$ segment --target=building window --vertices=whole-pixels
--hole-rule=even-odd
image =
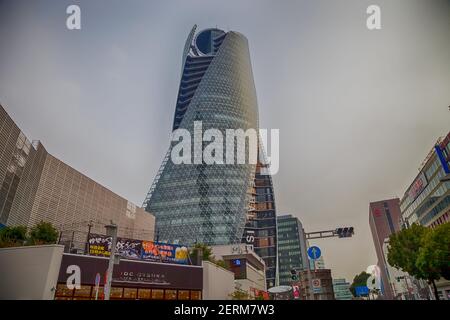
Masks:
[[[124,288],[124,290],[123,295],[124,299],[136,299],[137,297],[137,289],[135,288]]]
[[[385,209],[388,222],[388,223],[390,230],[391,234],[395,233],[395,230],[392,219],[389,209],[385,208],[387,209]]]
[[[201,291],[199,290],[154,289],[146,288],[116,287],[112,287],[110,297],[111,300],[120,300],[125,299],[129,300],[136,299],[146,300],[150,299],[159,300],[201,300]],[[68,289],[66,283],[58,283],[55,295],[55,300],[95,300],[96,294],[96,287],[89,285],[82,285],[80,289]],[[99,287],[97,300],[104,300],[104,287]]]
[[[177,298],[177,290],[165,290],[165,292],[164,299],[167,300],[176,300]]]
[[[201,300],[201,291],[191,291],[191,300]]]
[[[113,287],[111,288],[110,297],[112,299],[121,299],[122,297],[123,288]]]
[[[89,298],[91,295],[91,288],[93,287],[86,285],[84,285],[79,288],[81,289],[75,289],[74,296],[75,297],[84,297]]]
[[[164,290],[160,289],[152,289],[152,299],[163,300],[164,298]]]
[[[139,289],[138,292],[138,298],[141,299],[151,299],[151,290],[149,289]]]
[[[179,290],[178,293],[178,299],[181,300],[189,300],[190,296],[189,298],[189,290]]]
[[[66,284],[58,284],[57,287],[56,296],[63,297],[72,297],[74,289],[68,289]]]

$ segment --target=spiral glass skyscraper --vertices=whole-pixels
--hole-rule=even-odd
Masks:
[[[158,240],[189,245],[196,243],[205,243],[210,245],[229,244],[244,242],[254,245],[256,251],[266,262],[268,287],[275,285],[276,263],[276,223],[272,184],[270,176],[260,176],[261,160],[256,164],[207,164],[203,161],[193,164],[176,164],[171,160],[172,143],[144,202],[144,208],[156,216],[156,229]],[[233,31],[227,32],[217,29],[206,29],[196,34],[195,25],[189,35],[185,45],[182,60],[182,71],[172,130],[185,129],[194,137],[194,122],[201,121],[203,130],[213,129],[220,130],[224,136],[229,129],[258,130],[258,108],[247,39],[241,34]],[[260,147],[258,160],[265,156]],[[192,152],[197,148],[203,148],[204,143],[200,146],[193,145]]]

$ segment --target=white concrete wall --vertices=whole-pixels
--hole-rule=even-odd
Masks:
[[[247,278],[251,284],[251,287],[256,288],[256,289],[265,291],[266,289],[266,280],[265,273],[262,271],[258,270],[252,266],[248,264],[247,265]]]
[[[0,248],[0,300],[19,300],[23,299],[38,300],[53,300],[63,253],[64,246],[60,245],[43,245],[41,246],[30,246],[7,248]]]
[[[203,261],[203,300],[227,300],[231,299],[229,295],[233,293],[235,289],[234,278],[234,273],[227,270],[212,263],[207,261]]]

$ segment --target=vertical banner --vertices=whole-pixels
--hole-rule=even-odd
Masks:
[[[448,174],[450,174],[450,170],[448,164],[444,155],[439,145],[436,145],[435,147],[435,151],[440,161],[445,173]]]

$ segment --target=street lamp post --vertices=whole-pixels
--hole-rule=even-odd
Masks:
[[[111,287],[112,281],[114,264],[115,260],[115,254],[117,238],[117,225],[115,224],[111,221],[111,224],[105,226],[106,230],[106,235],[111,238],[111,250],[108,267],[106,281],[104,289],[104,300],[109,300],[110,298]]]

